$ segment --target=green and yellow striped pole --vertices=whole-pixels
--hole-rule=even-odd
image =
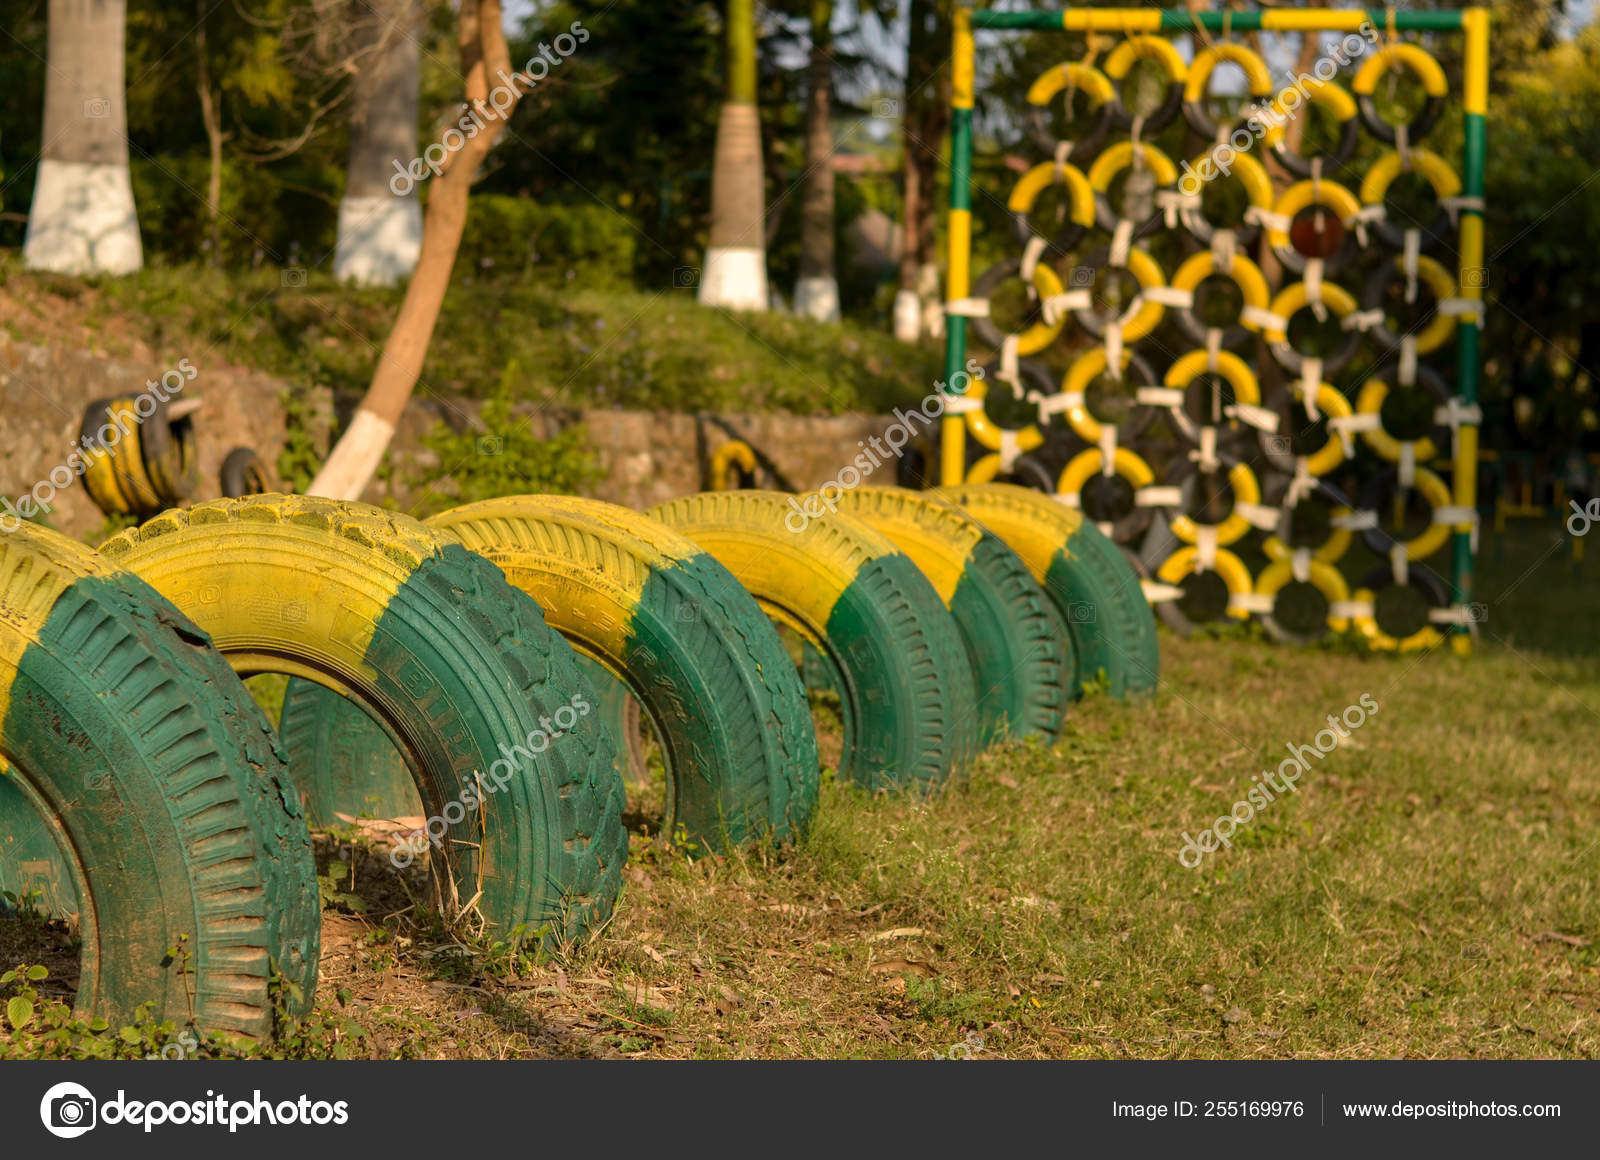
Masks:
[[[949,198],[947,302],[954,303],[967,299],[970,293],[972,123],[974,100],[975,49],[972,28],[972,12],[959,6],[954,13],[952,100],[951,174]],[[942,420],[940,479],[943,485],[950,486],[963,482],[965,470],[965,429],[962,416],[946,411]],[[965,393],[954,389],[958,374],[965,369],[967,324],[964,314],[947,312],[945,390],[953,394]]]

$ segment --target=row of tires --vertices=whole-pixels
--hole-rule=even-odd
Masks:
[[[621,707],[635,703],[660,742],[667,783],[661,830],[713,846],[803,837],[817,802],[818,748],[795,645],[839,698],[844,738],[838,773],[866,789],[932,789],[962,775],[980,748],[1006,735],[1055,739],[1070,702],[1090,685],[1124,696],[1153,688],[1158,672],[1153,620],[1135,572],[1115,546],[1079,515],[1028,489],[986,484],[930,493],[863,488],[829,500],[750,491],[693,495],[642,514],[597,501],[534,495],[471,504],[422,523],[362,505],[278,495],[216,501],[164,513],[93,551],[29,525],[0,541],[0,888],[27,896],[32,878],[55,883],[59,909],[78,914],[83,942],[79,1006],[115,1022],[152,998],[165,1018],[250,1037],[271,1035],[275,1008],[295,1015],[309,1004],[317,974],[320,902],[308,825],[402,804],[427,818],[421,846],[442,908],[506,931],[582,934],[610,915],[627,855]],[[238,679],[269,671],[292,677],[277,730]],[[383,748],[392,759],[353,761]]]

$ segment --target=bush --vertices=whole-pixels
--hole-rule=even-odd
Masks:
[[[590,286],[626,284],[632,277],[636,238],[627,218],[600,205],[549,205],[526,198],[484,194],[471,198],[468,220],[455,267],[457,277],[515,276],[554,281],[574,280]]]

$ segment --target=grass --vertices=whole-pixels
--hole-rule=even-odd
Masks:
[[[865,410],[883,412],[924,398],[941,372],[942,360],[932,348],[908,348],[877,329],[849,324],[823,328],[783,315],[743,315],[697,308],[691,288],[664,288],[656,292],[547,284],[531,280],[466,278],[451,286],[420,379],[424,392],[481,398],[491,395],[512,366],[516,397],[550,406],[698,410],[784,410],[807,414]],[[0,259],[0,293],[8,306],[6,326],[18,341],[36,341],[56,316],[86,317],[95,345],[109,354],[127,354],[135,335],[160,360],[188,357],[199,365],[214,356],[280,378],[293,387],[324,386],[356,394],[366,389],[402,296],[398,290],[354,290],[317,271],[222,271],[203,266],[147,269],[129,278],[87,281],[26,272],[13,253]]]
[[[1593,614],[1598,575],[1574,576],[1568,549],[1549,530],[1525,528],[1485,544],[1480,595],[1490,610],[1481,649],[1466,661],[1444,652],[1393,657],[1279,647],[1254,639],[1163,639],[1163,686],[1153,702],[1131,706],[1095,696],[1075,709],[1068,734],[1054,750],[1025,745],[989,753],[966,784],[928,800],[870,796],[829,779],[810,839],[798,849],[716,855],[662,848],[638,834],[623,896],[607,929],[585,944],[540,950],[524,939],[483,940],[443,929],[415,903],[420,883],[399,879],[350,833],[323,840],[323,860],[353,867],[341,889],[366,901],[365,914],[330,906],[318,1017],[279,1051],[296,1056],[461,1057],[1088,1057],[1181,1058],[1600,1057],[1600,765],[1591,749],[1600,717],[1600,624]],[[1178,864],[1181,834],[1210,826],[1290,744],[1302,744],[1366,692],[1380,711],[1196,871]]]

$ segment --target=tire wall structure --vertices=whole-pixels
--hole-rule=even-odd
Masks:
[[[1469,647],[1480,606],[1470,603],[1477,532],[1479,342],[1484,317],[1483,184],[1489,24],[1487,10],[1268,9],[1259,12],[1073,8],[1048,12],[957,11],[955,19],[946,371],[952,385],[973,365],[985,366],[985,381],[948,387],[937,474],[944,486],[1004,481],[1034,488],[1098,525],[1149,573],[1143,592],[1175,629],[1258,619],[1276,639],[1297,643],[1351,631],[1373,648]],[[1029,98],[1025,165],[1004,214],[972,202],[977,59],[1007,32],[1063,32],[1061,61],[1039,77]],[[1159,61],[1169,81],[1160,105],[1135,118],[1122,102],[1130,59]],[[1319,34],[1324,52],[1312,74],[1276,81],[1252,44],[1293,56],[1297,38]],[[1222,61],[1242,70],[1249,90],[1220,113],[1212,75]],[[1451,148],[1456,122],[1440,114],[1459,104],[1459,155]],[[1048,189],[1064,208],[1051,217],[1043,204]],[[1174,38],[1190,40],[1191,54],[1172,51]]]

